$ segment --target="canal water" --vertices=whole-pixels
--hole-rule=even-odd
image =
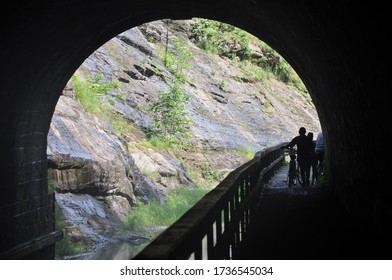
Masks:
[[[71,260],[127,260],[131,259],[137,255],[143,248],[149,244],[149,242],[139,243],[141,244],[136,244],[129,242],[112,242],[103,245],[96,249],[90,252],[82,253],[70,256],[66,256],[62,259]]]

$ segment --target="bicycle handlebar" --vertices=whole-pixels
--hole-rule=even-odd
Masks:
[[[285,147],[285,151],[292,151],[297,152],[297,149],[296,149],[292,147]]]

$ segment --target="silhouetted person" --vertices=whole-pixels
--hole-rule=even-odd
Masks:
[[[318,159],[315,151],[316,145],[316,141],[313,140],[314,133],[310,132],[307,134],[307,136],[311,142],[310,159],[311,172],[312,174],[311,181],[311,185],[314,185],[316,179],[317,169]]]
[[[293,138],[289,144],[285,146],[288,147],[292,147],[296,145],[297,147],[297,160],[300,168],[301,174],[300,174],[304,184],[304,186],[308,186],[309,184],[310,171],[311,159],[311,154],[310,152],[312,148],[310,139],[306,136],[306,130],[303,126],[299,130],[299,135]]]

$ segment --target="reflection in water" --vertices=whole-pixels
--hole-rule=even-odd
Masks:
[[[148,245],[148,242],[143,244],[132,244],[128,242],[118,242],[116,243],[109,243],[93,252],[85,253],[72,256],[66,258],[66,259],[81,260],[127,260],[131,259],[139,253],[144,247]]]

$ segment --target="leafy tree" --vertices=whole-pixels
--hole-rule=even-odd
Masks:
[[[162,61],[169,71],[169,72],[173,74],[173,78],[172,81],[177,83],[184,84],[186,81],[186,76],[183,69],[189,69],[191,65],[190,66],[190,61],[193,57],[191,53],[187,50],[186,45],[186,40],[182,37],[177,37],[173,43],[173,47],[171,50],[167,49],[162,55]]]
[[[186,106],[186,101],[190,99],[182,87],[186,81],[186,76],[183,70],[191,67],[189,62],[192,58],[192,54],[187,50],[184,38],[178,36],[173,43],[172,49],[166,48],[166,52],[161,57],[164,64],[172,75],[170,80],[169,87],[166,91],[160,93],[158,97],[157,101],[151,103],[148,108],[153,114],[153,123],[154,133],[165,138],[167,140],[172,143],[178,143],[189,138],[190,137],[189,133],[190,129],[189,127],[190,121]]]
[[[149,109],[154,115],[153,126],[157,134],[162,136],[171,142],[175,142],[176,138],[180,138],[185,139],[189,138],[189,128],[190,120],[188,117],[188,113],[185,105],[185,101],[189,100],[189,96],[185,95],[183,90],[178,82],[172,82],[169,89],[159,95],[158,100],[150,104]]]

